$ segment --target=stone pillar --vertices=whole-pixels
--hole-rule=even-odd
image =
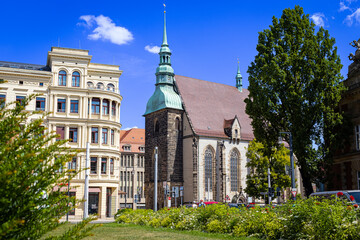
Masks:
[[[70,110],[70,98],[68,94],[66,97],[66,104],[65,109],[66,117],[68,117]]]
[[[100,98],[100,119],[102,119],[103,111],[102,107],[103,105],[103,98]]]
[[[88,104],[91,106],[87,106],[89,107],[85,110],[88,110],[88,118],[91,119],[92,115],[92,97],[89,97],[89,99]]]
[[[107,190],[106,186],[102,186],[101,188],[101,192],[99,197],[101,198],[101,206],[99,203],[100,211],[100,216],[102,219],[106,218],[106,188]]]

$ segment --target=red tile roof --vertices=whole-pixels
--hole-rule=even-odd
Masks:
[[[120,130],[120,151],[123,152],[124,152],[123,145],[131,145],[131,151],[129,152],[140,152],[139,147],[142,146],[144,147],[145,145],[145,129],[133,128],[129,130]]]
[[[240,123],[241,129],[241,140],[252,140],[254,137],[251,124],[251,120],[245,112],[245,104],[244,100],[248,95],[248,90],[244,88],[241,93],[236,87],[182,76],[176,75],[175,77],[177,86],[181,96],[185,110],[189,117],[194,130],[197,135],[227,138],[224,132],[224,120],[234,119],[236,115]]]

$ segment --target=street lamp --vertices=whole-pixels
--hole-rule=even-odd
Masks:
[[[290,153],[291,175],[291,185],[292,191],[296,191],[295,182],[295,175],[294,166],[293,151],[292,140],[292,136],[291,132],[280,132],[280,134],[288,134],[289,136]],[[297,195],[293,196],[293,200],[296,200],[296,196]]]

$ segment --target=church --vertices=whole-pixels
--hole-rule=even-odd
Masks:
[[[242,88],[242,78],[239,67],[235,79],[234,86],[227,85],[176,75],[171,65],[171,53],[167,39],[166,28],[166,14],[164,11],[164,25],[163,40],[160,50],[160,63],[156,70],[156,78],[155,91],[148,101],[144,115],[145,119],[145,184],[146,208],[154,208],[154,191],[155,147],[158,147],[157,204],[158,209],[167,206],[174,206],[182,200],[184,203],[203,200],[208,201],[229,202],[233,199],[245,201],[243,190],[246,186],[246,176],[248,172],[246,166],[246,150],[249,143],[254,137],[251,125],[251,120],[245,112],[246,105],[244,100],[248,95],[248,91]],[[177,188],[181,190],[180,194],[171,191]]]

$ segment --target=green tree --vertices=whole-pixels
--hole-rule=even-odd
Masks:
[[[290,177],[286,174],[285,170],[286,166],[290,166],[289,150],[285,148],[283,144],[276,148],[274,147],[270,149],[266,148],[262,143],[255,140],[250,142],[247,151],[246,156],[249,160],[245,166],[250,169],[250,173],[247,176],[245,192],[249,195],[257,198],[261,197],[260,192],[268,192],[268,168],[270,168],[271,178],[271,185],[275,190],[278,187],[282,189],[290,186]]]
[[[248,69],[249,77],[249,95],[246,101],[247,105],[246,112],[251,118],[255,136],[257,140],[264,143],[268,146],[276,146],[280,131],[292,132],[293,138],[293,147],[301,174],[307,196],[312,192],[312,183],[321,180],[329,163],[337,143],[337,132],[333,130],[341,124],[343,117],[335,109],[345,88],[341,82],[342,77],[340,71],[342,67],[335,43],[335,39],[330,37],[329,32],[322,27],[316,32],[314,23],[309,19],[309,15],[304,14],[302,7],[296,6],[295,9],[284,9],[280,19],[273,17],[272,25],[259,34],[257,49],[258,53]],[[288,142],[288,136],[284,136]]]
[[[32,95],[20,103],[0,104],[0,183],[0,232],[0,239],[38,239],[61,224],[58,220],[80,202],[74,198],[70,198],[58,190],[54,190],[54,186],[63,186],[78,172],[72,174],[67,170],[63,170],[65,165],[77,153],[63,146],[66,141],[54,141],[57,135],[53,133],[45,133],[46,129],[42,126],[46,115],[42,114],[41,118],[31,117],[40,112],[33,112],[25,111],[25,106],[36,97]],[[78,239],[89,235],[89,230],[96,226],[85,228],[87,222],[93,220],[90,218],[75,226],[61,236],[56,239]]]

